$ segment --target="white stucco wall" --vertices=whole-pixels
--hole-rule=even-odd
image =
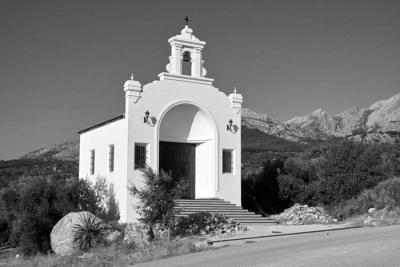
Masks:
[[[118,202],[122,221],[126,221],[127,213],[127,185],[126,168],[127,146],[127,130],[126,119],[124,118],[101,127],[90,130],[80,135],[80,146],[79,169],[79,177],[88,179],[93,183],[95,183],[97,177],[100,176],[105,177],[108,183],[114,184],[114,188],[116,199]],[[109,173],[109,145],[114,144],[114,171]],[[95,170],[93,175],[90,175],[90,150],[95,149]]]
[[[126,111],[128,122],[128,176],[132,183],[140,184],[141,178],[141,173],[133,170],[134,164],[134,146],[135,142],[148,144],[150,152],[149,165],[158,171],[158,131],[160,127],[161,140],[174,141],[174,136],[162,136],[164,132],[173,135],[178,139],[201,140],[208,134],[213,142],[199,145],[196,150],[196,160],[198,164],[195,170],[203,173],[196,173],[196,197],[219,197],[241,206],[240,157],[240,114],[235,113],[232,108],[232,104],[227,95],[211,85],[181,81],[163,80],[145,85],[138,101],[129,100]],[[222,148],[234,150],[236,156],[234,164],[235,172],[230,174],[222,174]],[[155,117],[155,125],[143,124],[143,116],[147,109],[150,113],[150,117]],[[239,130],[235,132],[227,131],[226,126],[231,118]],[[207,168],[201,168],[209,157],[214,157],[215,166]],[[189,105],[197,106],[197,108],[182,110],[178,105]],[[193,116],[193,110],[198,109],[202,111]],[[199,121],[191,128],[194,119]],[[181,121],[180,125],[174,122]],[[211,133],[209,127],[213,128]]]

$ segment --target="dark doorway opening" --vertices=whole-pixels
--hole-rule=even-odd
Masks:
[[[159,152],[159,171],[163,170],[168,173],[174,178],[183,177],[187,181],[188,185],[186,196],[187,199],[195,199],[195,152],[196,144],[184,143],[168,142],[160,141]]]

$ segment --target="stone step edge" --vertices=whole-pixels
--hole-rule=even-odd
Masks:
[[[185,210],[187,211],[176,210],[176,212],[183,214],[189,213],[187,214],[189,214],[201,212],[218,213],[226,213],[239,214],[237,213],[244,214],[256,214],[251,212],[243,210]]]
[[[185,210],[189,211],[196,210],[215,210],[244,210],[243,208],[237,207],[226,207],[222,206],[224,207],[176,207],[173,209],[180,210]]]
[[[267,218],[257,214],[233,214],[226,217],[235,218],[239,218],[248,219],[246,218],[255,219],[263,219],[272,221],[276,221],[275,220]],[[179,217],[185,217],[191,214],[181,214],[179,213],[174,216]],[[226,214],[221,214],[224,215]]]

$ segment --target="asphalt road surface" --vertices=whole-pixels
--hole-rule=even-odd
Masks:
[[[289,236],[281,237],[277,237],[255,240],[242,241],[242,244],[232,244],[215,250],[175,257],[163,260],[145,263],[137,266],[158,266],[162,267],[171,266],[230,266],[283,266],[287,267],[294,266],[316,266],[320,267],[331,266],[360,266],[364,267],[375,266],[379,267],[389,266],[400,267],[400,226],[388,226],[390,227],[365,228]]]

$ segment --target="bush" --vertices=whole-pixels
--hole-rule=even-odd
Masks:
[[[223,216],[218,215],[214,215],[208,212],[200,212],[198,213],[191,214],[186,217],[179,217],[176,224],[173,229],[172,235],[177,236],[182,236],[197,235],[203,232],[208,231],[211,229],[214,231],[218,223],[223,224],[227,223],[227,218]]]
[[[322,158],[318,163],[318,177],[320,181],[316,196],[321,203],[327,205],[331,205],[353,197],[357,196],[362,190],[372,188],[380,182],[394,175],[393,166],[387,161],[387,157],[383,147],[356,143],[349,141],[343,141],[343,142],[333,145],[323,152]]]
[[[182,178],[173,178],[163,171],[159,174],[157,173],[149,167],[148,167],[143,170],[144,184],[142,188],[137,187],[133,185],[129,188],[129,190],[133,196],[139,198],[139,203],[137,207],[138,212],[141,216],[140,221],[149,227],[149,239],[154,239],[153,227],[157,224],[169,229],[174,223],[174,214],[175,200],[184,196],[187,186],[185,180]]]
[[[50,242],[50,234],[53,227],[61,218],[70,212],[84,210],[89,211],[101,217],[107,213],[107,207],[101,206],[101,199],[98,193],[91,185],[88,181],[74,177],[66,179],[51,175],[52,176],[33,176],[21,177],[17,180],[11,182],[8,186],[0,190],[0,204],[1,218],[7,222],[7,229],[1,229],[2,240],[12,246],[19,246],[24,254],[30,255],[39,252],[46,253],[51,249]]]
[[[240,230],[245,230],[246,228],[237,223],[225,216],[216,213],[202,212],[191,214],[186,217],[178,217],[175,226],[173,227],[172,236],[187,236],[203,234],[213,234],[230,232],[234,232]]]
[[[284,166],[282,171],[277,178],[279,186],[279,197],[287,201],[291,205],[298,203],[305,203],[313,206],[318,204],[318,200],[316,198],[316,191],[319,185],[319,183],[315,161],[311,161],[310,159],[298,158],[290,158],[285,161]]]
[[[381,182],[400,173],[400,146],[372,145],[356,143],[346,140],[335,139],[317,148],[313,148],[294,157],[290,157],[285,160],[279,159],[266,161],[260,173],[246,176],[242,181],[242,203],[244,207],[252,211],[266,215],[279,212],[295,203],[306,204],[312,206],[323,206],[332,210],[335,207],[344,209],[343,214],[353,214],[359,209],[354,206],[360,205],[359,200],[356,205],[351,204],[361,192],[372,188]],[[372,194],[368,198],[375,199]],[[338,211],[333,213],[336,217]],[[348,204],[343,204],[346,199]],[[348,215],[341,215],[340,218]]]
[[[343,201],[337,205],[331,208],[331,214],[336,217],[340,219],[344,219],[363,214],[368,212],[368,208],[375,208],[379,210],[386,209],[390,211],[400,207],[400,178],[392,178],[384,181],[380,183],[371,189],[367,189],[361,192],[357,197],[347,200]]]
[[[104,177],[100,176],[96,178],[96,182],[93,186],[89,183],[92,190],[93,190],[94,194],[93,204],[94,214],[103,220],[107,223],[112,224],[118,222],[120,215],[119,211],[118,204],[115,198],[114,187],[111,183],[109,185]]]
[[[258,174],[251,175],[242,180],[242,203],[243,207],[252,211],[265,215],[273,214],[279,212],[288,207],[288,201],[279,196],[279,186],[277,178],[283,167],[283,160],[278,159],[276,160],[269,160],[264,163],[263,170]]]

